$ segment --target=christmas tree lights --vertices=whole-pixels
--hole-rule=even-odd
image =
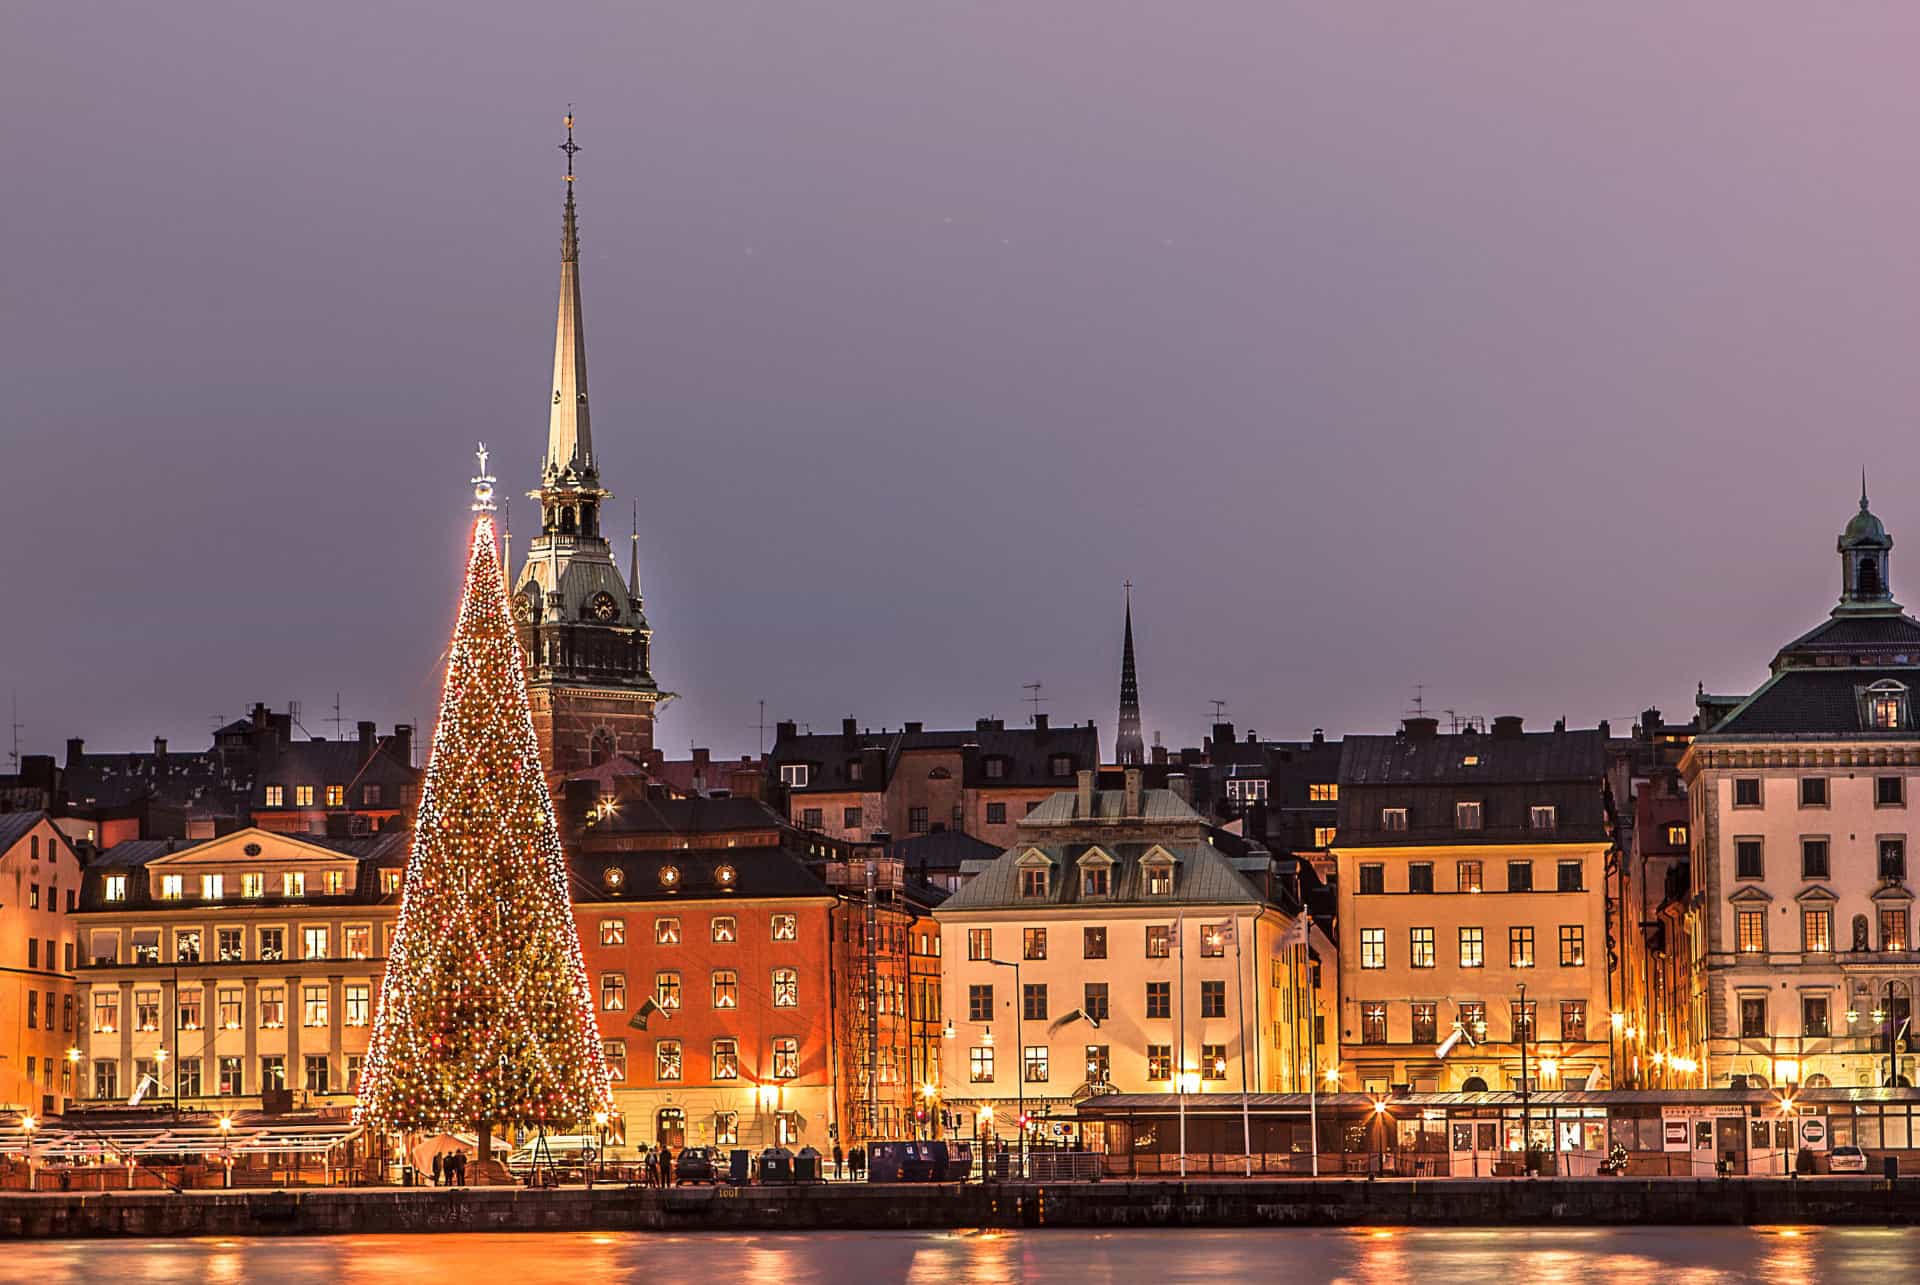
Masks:
[[[357,1119],[380,1128],[482,1130],[510,1126],[580,1129],[611,1105],[610,1086],[568,891],[568,876],[529,711],[520,654],[497,550],[483,446],[468,567],[393,940],[359,1095]]]

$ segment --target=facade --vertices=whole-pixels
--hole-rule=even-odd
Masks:
[[[1145,789],[1135,768],[1120,791],[1096,791],[1093,772],[1082,773],[1076,790],[1056,793],[1021,824],[1019,840],[933,912],[941,934],[943,1010],[955,1036],[945,1041],[943,1074],[951,1115],[960,1131],[1017,1135],[1021,1110],[1035,1123],[1072,1114],[1077,1103],[1106,1092],[1197,1093],[1274,1091],[1312,1074],[1305,998],[1309,975],[1297,952],[1281,949],[1294,923],[1211,841],[1206,820],[1170,791]]]
[[[274,739],[264,745],[254,767],[249,808],[252,824],[274,832],[360,837],[403,825],[417,800],[421,772],[412,762],[412,727],[401,723],[387,736],[377,736],[374,722],[359,722],[354,740]]]
[[[1694,1003],[1705,1016],[1705,1085],[1798,1083],[1850,1087],[1908,1083],[1915,1075],[1909,1026],[1920,962],[1913,938],[1914,880],[1909,872],[1912,793],[1920,773],[1920,736],[1914,728],[1911,690],[1920,677],[1920,624],[1892,599],[1888,565],[1892,540],[1863,495],[1838,541],[1843,592],[1829,619],[1779,650],[1766,683],[1707,726],[1723,705],[1712,697],[1703,702],[1703,729],[1680,764],[1691,806]]]
[[[19,1112],[57,1113],[73,1095],[74,1064],[67,1054],[75,1044],[78,1021],[76,984],[78,933],[76,923],[82,866],[76,850],[43,810],[0,815],[0,936],[0,1088],[0,1100]]]
[[[199,843],[159,840],[129,841],[103,853],[85,869],[76,921],[83,956],[79,973],[78,1096],[91,1104],[140,1099],[208,1109],[351,1105],[371,1027],[407,855],[406,835],[398,830],[363,840],[338,840],[250,829]]]
[[[514,592],[514,610],[526,659],[533,722],[549,774],[563,776],[620,754],[643,759],[653,747],[654,710],[663,697],[651,676],[651,629],[646,617],[637,572],[637,525],[628,575],[623,581],[602,528],[602,505],[613,494],[602,486],[591,429],[579,271],[579,240],[572,168],[572,117],[568,116],[568,167],[563,219],[560,286],[548,437],[538,489],[530,493],[540,506],[540,532],[532,538]]]
[[[1517,717],[1495,719],[1491,732],[1440,733],[1435,719],[1410,717],[1394,736],[1349,736],[1343,742],[1337,843],[1341,1009],[1338,1026],[1345,1084],[1375,1092],[1406,1084],[1416,1092],[1520,1087],[1604,1087],[1610,1076],[1610,1016],[1604,936],[1607,833],[1604,805],[1607,729],[1526,733]]]
[[[908,722],[900,730],[861,730],[854,719],[845,719],[838,734],[801,734],[795,722],[779,722],[775,745],[769,756],[769,778],[785,795],[788,818],[794,825],[854,844],[874,841],[883,833],[896,839],[954,829],[1001,848],[1013,843],[1019,821],[1058,790],[1071,787],[1078,772],[1098,767],[1099,741],[1093,724],[1055,728],[1042,713],[1031,728],[1008,730],[1000,719],[982,719],[966,731],[928,731],[920,722]]]

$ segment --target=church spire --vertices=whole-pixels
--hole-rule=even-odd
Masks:
[[[570,109],[565,119],[567,139],[559,148],[567,154],[560,282],[548,445],[542,472],[543,485],[597,489],[599,479],[590,430],[586,370],[586,347],[578,268],[579,244],[573,173],[574,156],[581,149],[573,140],[574,117]]]
[[[1131,613],[1131,580],[1124,584],[1126,597],[1121,683],[1116,758],[1122,766],[1144,765],[1145,751],[1141,728],[1140,710]]]
[[[1840,603],[1833,610],[1834,615],[1899,613],[1900,607],[1892,598],[1889,572],[1890,552],[1893,542],[1880,519],[1869,510],[1864,469],[1859,510],[1850,520],[1837,541],[1837,550],[1842,562],[1843,582]]]

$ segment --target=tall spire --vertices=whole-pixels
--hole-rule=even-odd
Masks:
[[[543,468],[543,485],[571,485],[597,489],[598,477],[590,430],[586,369],[586,347],[578,268],[579,243],[574,188],[574,156],[581,149],[573,140],[574,117],[570,109],[565,119],[567,138],[560,147],[567,155],[560,283],[550,415],[549,442]]]
[[[1116,757],[1120,764],[1129,766],[1145,764],[1145,750],[1142,736],[1131,610],[1131,580],[1124,584],[1126,596],[1123,653]]]
[[[629,580],[629,596],[636,604],[642,601],[637,567],[638,545],[638,505],[636,500],[633,507],[633,521],[631,538]]]

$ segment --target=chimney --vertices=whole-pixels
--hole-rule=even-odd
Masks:
[[[918,735],[923,733],[924,729],[924,725],[922,721],[910,721],[903,724],[903,733],[906,735]]]
[[[1403,719],[1403,733],[1409,741],[1431,741],[1437,736],[1438,719],[1433,717],[1411,716]]]
[[[270,711],[264,703],[256,703],[251,712],[251,719],[253,726],[257,729],[264,729],[270,724]]]
[[[1169,773],[1166,779],[1167,788],[1185,803],[1191,804],[1191,785],[1188,777],[1183,773]]]
[[[1212,725],[1211,740],[1214,746],[1225,745],[1231,745],[1236,739],[1236,732],[1234,726],[1231,722],[1217,722]]]
[[[163,737],[156,736],[153,742],[155,759],[164,759],[167,754],[167,740]]]
[[[1034,727],[1036,732],[1045,734],[1049,728],[1049,714],[1042,712],[1036,712],[1034,716]]]
[[[1603,719],[1599,721],[1597,729],[1603,740],[1610,738],[1610,720]]]
[[[363,758],[371,755],[376,740],[376,726],[373,721],[362,721],[356,722],[356,727],[359,747]]]
[[[1496,716],[1492,723],[1491,736],[1497,740],[1509,740],[1520,739],[1523,735],[1524,721],[1521,716]]]
[[[1125,770],[1124,782],[1123,815],[1132,818],[1137,818],[1143,815],[1144,775],[1140,767],[1130,767]]]
[[[697,747],[692,750],[692,762],[697,769],[709,766],[710,762],[710,748]]]
[[[84,754],[84,738],[73,737],[66,741],[66,761],[65,766],[70,769],[76,767]]]
[[[797,734],[797,723],[787,720],[781,720],[776,723],[776,743],[794,738]]]
[[[1555,720],[1553,729],[1556,734],[1566,732],[1566,720],[1564,715]]]
[[[1077,775],[1077,798],[1076,815],[1082,819],[1092,819],[1094,810],[1094,789],[1095,773],[1091,770],[1080,770]]]
[[[1157,766],[1165,766],[1168,762],[1168,749],[1162,744],[1157,743],[1151,748],[1150,761]]]
[[[409,724],[396,724],[389,742],[390,752],[395,759],[408,766],[412,766],[412,743],[413,727]]]
[[[857,723],[853,717],[847,717],[842,719],[842,733],[843,745],[847,748],[853,748],[857,743],[858,736]]]
[[[1257,733],[1254,729],[1249,728],[1246,734],[1246,743],[1255,745],[1258,741]]]
[[[1313,729],[1312,740],[1312,744],[1317,747],[1325,745],[1325,733],[1323,728],[1317,727]]]

